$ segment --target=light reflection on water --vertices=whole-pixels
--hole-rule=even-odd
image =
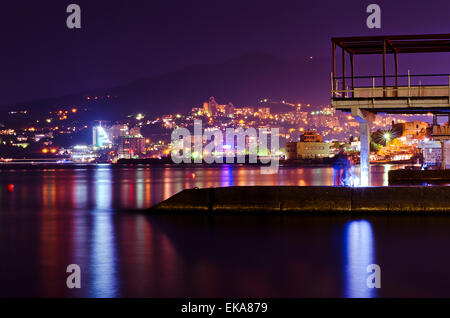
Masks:
[[[91,261],[92,278],[90,294],[91,297],[114,297],[118,296],[117,283],[116,255],[115,236],[115,232],[111,209],[112,201],[112,178],[111,169],[105,168],[95,169],[95,192],[96,204],[95,209],[91,213],[93,216],[92,241],[91,251],[90,255]]]
[[[112,216],[108,213],[94,213],[94,223],[92,233],[92,244],[90,256],[91,256],[90,268],[92,273],[92,280],[90,283],[90,297],[114,297],[118,296],[118,279],[117,281],[118,273],[116,267],[117,260],[116,260],[115,231]]]
[[[95,169],[39,170],[0,171],[0,296],[53,296],[69,297],[78,296],[99,297],[134,296],[138,297],[275,296],[300,297],[375,297],[378,291],[366,288],[367,265],[378,262],[375,253],[377,228],[371,220],[350,220],[346,217],[260,217],[256,216],[236,217],[203,216],[166,218],[125,212],[130,209],[146,209],[185,188],[242,185],[341,185],[340,172],[334,167],[281,167],[277,175],[261,175],[258,167],[222,165],[215,167],[137,167],[120,169],[101,166]],[[83,274],[82,289],[77,292],[65,288],[66,266],[73,263],[80,264]],[[374,166],[372,170],[372,185],[385,185],[388,166]],[[15,184],[15,191],[9,194],[5,189],[8,183]]]
[[[370,222],[363,220],[359,220],[355,221],[351,221],[345,224],[344,235],[344,251],[345,261],[344,265],[345,269],[345,296],[353,298],[371,298],[376,296],[376,288],[368,288],[366,284],[367,279],[370,274],[366,270],[367,266],[371,264],[376,264],[372,228]]]

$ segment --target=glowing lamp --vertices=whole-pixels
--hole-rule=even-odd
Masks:
[[[14,185],[12,184],[8,184],[7,187],[7,191],[9,192],[13,192],[14,190]]]

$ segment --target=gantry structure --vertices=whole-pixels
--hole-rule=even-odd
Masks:
[[[444,72],[437,74],[411,74],[409,70],[407,74],[398,74],[398,62],[400,54],[417,54],[450,52],[450,34],[429,34],[427,35],[401,35],[350,37],[333,37],[332,40],[331,105],[338,110],[350,112],[360,122],[360,138],[361,142],[360,163],[361,174],[360,179],[361,185],[369,185],[369,161],[370,123],[376,113],[401,113],[405,114],[424,113],[434,113],[433,132],[438,131],[444,137],[443,131],[450,133],[450,129],[438,128],[436,119],[438,115],[450,115],[450,74],[445,72],[443,68],[449,69],[450,65],[442,66]],[[355,55],[379,55],[382,63],[381,72],[373,75],[363,76],[355,76]],[[338,49],[342,50],[341,71],[337,70],[336,55]],[[393,58],[393,69],[388,76],[386,67],[388,57]],[[429,55],[431,59],[437,55]],[[350,66],[346,65],[348,60]],[[345,72],[350,68],[349,73]]]

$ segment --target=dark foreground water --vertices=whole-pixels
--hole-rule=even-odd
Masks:
[[[341,171],[332,167],[312,168],[285,167],[276,175],[261,175],[258,167],[201,167],[197,168],[155,167],[112,168],[100,165],[93,169],[39,170],[0,170],[0,296],[79,297],[195,297],[234,296],[257,297],[365,297],[450,296],[450,216],[384,216],[362,217],[338,216],[262,216],[190,215],[164,216],[146,215],[145,209],[185,188],[238,185],[327,185],[340,184]],[[67,289],[66,284],[66,266],[77,263],[81,268],[82,289]],[[368,264],[378,264],[381,268],[381,289],[369,289],[366,284]],[[387,172],[390,166],[379,166],[372,169],[372,185],[387,185]],[[7,184],[15,184],[14,192],[7,192]]]

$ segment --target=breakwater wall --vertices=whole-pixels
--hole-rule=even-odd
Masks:
[[[450,212],[450,187],[443,186],[425,187],[398,186],[394,187],[362,187],[358,188],[323,186],[237,186],[231,187],[196,189],[187,189],[180,192],[150,209],[155,212],[267,212],[296,213],[300,212],[333,213],[365,213],[378,212],[391,213],[414,212]]]
[[[417,170],[400,169],[396,170],[392,170],[388,171],[388,177],[389,183],[412,183],[417,182],[415,183],[422,182],[450,182],[450,170]]]

